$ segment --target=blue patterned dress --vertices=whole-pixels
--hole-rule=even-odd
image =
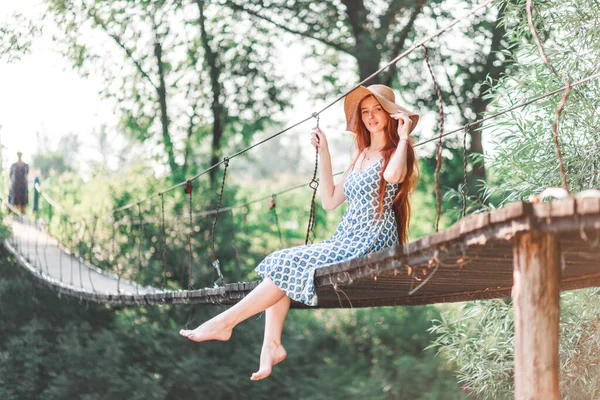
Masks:
[[[314,274],[316,269],[353,259],[398,244],[398,237],[392,204],[393,199],[398,189],[398,184],[387,184],[382,219],[377,216],[378,192],[382,159],[364,171],[351,171],[344,182],[344,192],[349,204],[338,227],[331,238],[319,243],[299,246],[274,252],[264,259],[254,270],[264,279],[268,277],[288,296],[293,300],[312,306],[319,305],[314,283]]]

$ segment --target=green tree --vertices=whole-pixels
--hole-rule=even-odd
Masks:
[[[552,64],[552,71],[541,59],[528,27],[524,1],[508,5],[503,22],[509,40],[520,45],[514,57],[514,74],[504,77],[494,89],[491,103],[494,110],[516,104],[564,85],[563,74],[575,81],[596,73],[600,57],[600,46],[596,38],[599,30],[600,10],[595,4],[582,1],[571,4],[551,2],[535,2],[535,23]],[[524,199],[550,186],[560,186],[562,181],[551,129],[560,94],[502,116],[488,124],[484,133],[492,136],[496,149],[486,162],[491,173],[486,189],[496,205]],[[441,352],[460,366],[460,380],[483,398],[512,398],[513,350],[512,307],[510,301],[488,301],[468,304],[444,313],[434,329],[438,336],[437,344]],[[598,335],[598,291],[594,289],[562,293],[561,299],[561,331],[560,346],[561,368],[560,382],[563,399],[596,398],[600,390],[599,372],[597,367]],[[575,192],[597,186],[599,158],[597,105],[600,94],[600,83],[596,80],[573,89],[559,123],[559,139],[570,187]]]
[[[352,86],[354,77],[349,82],[347,76],[357,76],[362,81],[416,42],[465,12],[454,5],[447,7],[439,1],[426,2],[422,0],[381,2],[371,1],[328,0],[317,3],[306,0],[292,1],[261,1],[245,4],[232,0],[225,0],[225,4],[243,15],[250,15],[257,21],[267,21],[279,31],[301,38],[312,48],[312,53],[307,55],[320,63],[320,73],[310,80],[318,97]],[[500,2],[498,6],[473,18],[473,22],[459,32],[448,32],[427,46],[435,50],[431,55],[433,67],[444,93],[445,103],[451,107],[451,113],[456,113],[460,122],[466,123],[481,117],[490,103],[485,95],[488,88],[500,78],[507,65],[504,61],[509,54],[503,25],[499,23],[505,9],[505,2]],[[384,71],[367,84],[380,83],[396,87],[410,103],[437,111],[437,98],[422,55],[417,52]],[[475,126],[469,129],[470,139],[469,151],[473,163],[471,184],[485,177],[485,168],[481,160],[484,151],[479,129]],[[467,1],[460,4],[470,8],[475,2]],[[463,48],[457,48],[456,43],[461,43]]]
[[[54,152],[50,153],[38,153],[33,156],[33,167],[40,170],[41,174],[41,178],[45,179],[52,175],[57,174],[59,175],[71,169],[67,164],[67,163],[63,154],[58,152]]]
[[[0,59],[9,63],[19,61],[23,55],[28,54],[31,50],[31,46],[36,37],[41,34],[41,30],[39,24],[34,21],[27,19],[23,14],[15,13],[6,21],[0,21]]]
[[[424,331],[429,319],[438,316],[433,307],[394,308],[353,311],[345,310],[291,310],[283,338],[289,353],[288,359],[276,367],[272,376],[258,385],[247,378],[258,366],[264,320],[260,317],[247,321],[235,331],[231,340],[226,343],[214,342],[198,344],[182,339],[177,333],[180,325],[193,326],[221,311],[221,307],[174,306],[148,307],[120,307],[81,303],[75,298],[60,296],[44,287],[37,286],[5,251],[0,250],[0,317],[3,322],[0,331],[0,396],[4,399],[122,398],[145,399],[215,398],[266,399],[272,398],[337,399],[361,396],[377,399],[459,399],[461,395],[452,373],[431,351],[422,351],[430,336]]]
[[[188,3],[160,0],[144,2],[107,3],[103,2],[48,0],[47,4],[51,13],[62,32],[58,40],[65,54],[84,75],[92,73],[102,74],[107,82],[103,95],[116,100],[124,131],[130,136],[161,148],[174,181],[179,182],[201,162],[204,152],[202,146],[207,137],[209,141],[210,164],[216,163],[226,146],[226,139],[241,136],[241,143],[248,143],[253,134],[269,121],[274,110],[280,110],[288,105],[291,88],[273,66],[274,47],[263,25],[239,21],[234,22],[230,10],[216,4],[206,5],[202,2]],[[99,42],[93,32],[103,33]],[[119,61],[120,55],[125,59],[124,64]]]

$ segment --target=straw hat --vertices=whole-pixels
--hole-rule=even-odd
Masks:
[[[17,154],[17,156],[20,156],[18,157],[22,156],[23,153],[20,151],[18,151]]]
[[[360,86],[354,90],[345,97],[344,106],[348,131],[357,133],[358,124],[363,122],[358,112],[358,107],[361,101],[367,96],[372,95],[376,98],[383,108],[388,113],[393,114],[402,112],[407,114],[412,121],[411,132],[416,126],[420,117],[416,114],[395,103],[395,96],[393,90],[387,86],[379,84],[375,84],[368,87]]]

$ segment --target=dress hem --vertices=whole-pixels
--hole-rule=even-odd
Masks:
[[[270,278],[273,283],[288,297],[292,300],[306,305],[312,307],[318,306],[318,299],[316,293],[314,296],[314,303],[308,303],[292,296],[296,293],[291,292],[286,288],[282,288],[272,276],[266,272],[254,270],[262,279]],[[314,276],[314,270],[313,273]]]

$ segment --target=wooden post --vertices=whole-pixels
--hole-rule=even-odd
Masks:
[[[520,400],[540,399],[549,400],[560,400],[558,343],[559,335],[560,255],[558,237],[553,234],[533,231],[516,235],[513,248],[514,278],[512,291],[515,325],[515,368],[514,373],[515,399]]]

